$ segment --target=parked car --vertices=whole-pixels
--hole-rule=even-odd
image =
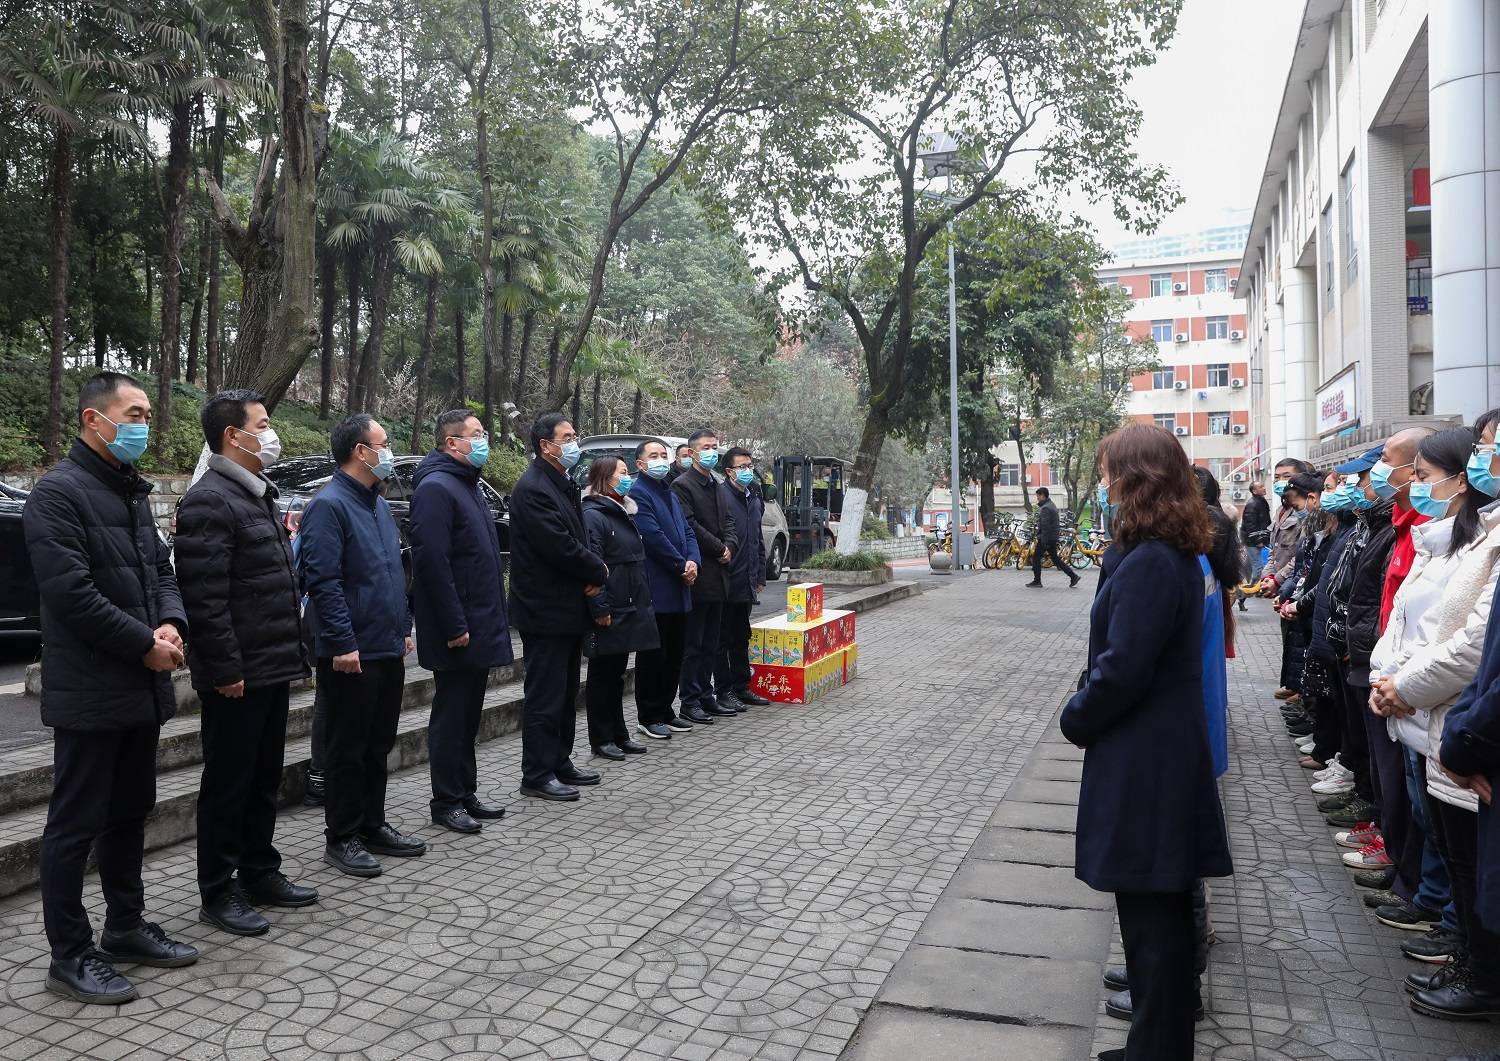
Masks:
[[[619,456],[632,468],[636,450],[643,441],[654,440],[664,442],[674,459],[677,447],[687,443],[687,439],[675,436],[636,434],[607,434],[584,437],[580,441],[580,460],[573,470],[573,478],[581,486],[586,482],[588,466],[596,458],[609,455]],[[787,556],[789,535],[786,517],[778,501],[774,486],[763,484],[762,491],[765,502],[761,528],[767,560],[766,581],[780,580]],[[715,479],[721,483],[724,477],[716,471]]]
[[[40,611],[39,594],[24,537],[22,515],[27,492],[0,484],[0,633],[40,634]]]

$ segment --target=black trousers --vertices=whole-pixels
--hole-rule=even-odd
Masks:
[[[204,766],[197,810],[197,870],[200,895],[207,901],[228,887],[236,870],[246,882],[279,870],[282,860],[274,844],[278,793],[282,777],[290,684],[284,682],[260,688],[247,688],[241,698],[231,700],[211,690],[201,692]]]
[[[692,706],[706,708],[714,703],[713,674],[714,662],[719,650],[721,629],[724,606],[723,602],[694,601],[693,610],[686,615],[683,669],[680,681],[680,697],[683,711]]]
[[[319,684],[314,688],[315,696],[311,722],[309,771],[321,774],[325,766],[327,715],[327,699],[324,686]]]
[[[1196,933],[1191,892],[1174,893],[1116,893],[1116,901],[1129,978],[1133,1011],[1125,1056],[1128,1061],[1192,1061],[1194,1054],[1194,1020],[1197,1001],[1195,962]]]
[[[1040,582],[1044,557],[1050,557],[1055,569],[1073,580],[1078,577],[1074,571],[1063,558],[1060,554],[1058,541],[1047,544],[1038,543],[1033,550],[1032,563],[1035,581]]]
[[[554,636],[522,632],[524,658],[522,752],[522,784],[528,787],[538,787],[555,778],[560,770],[566,773],[572,771],[571,755],[574,743],[582,648],[582,636]]]
[[[101,888],[106,901],[105,929],[124,932],[141,925],[144,909],[142,874],[145,821],[155,803],[155,761],[160,727],[150,726],[116,731],[54,730],[54,783],[41,845],[39,868],[45,928],[53,958],[64,960],[78,957],[93,945],[92,927],[82,899],[84,873],[91,846],[96,852]]]
[[[590,657],[587,666],[586,704],[589,744],[594,750],[605,744],[620,744],[629,739],[623,713],[624,678],[629,658],[628,653]],[[640,667],[638,663],[637,673],[639,682]]]
[[[435,690],[430,713],[428,742],[432,793],[430,808],[434,816],[462,807],[477,797],[476,742],[490,673],[488,668],[434,671]]]
[[[673,703],[677,696],[683,665],[686,613],[667,614],[656,613],[656,622],[660,643],[657,649],[637,653],[636,683],[635,687],[638,718],[642,725],[665,723],[674,718]]]
[[[1342,673],[1335,673],[1335,688],[1343,694],[1343,710],[1341,763],[1353,773],[1354,790],[1357,797],[1372,803],[1376,803],[1372,777],[1370,730],[1365,720],[1374,717],[1368,709],[1368,692],[1357,689],[1342,680]]]
[[[1314,745],[1311,756],[1326,764],[1338,753],[1342,760],[1350,757],[1342,754],[1345,750],[1346,695],[1342,689],[1335,687],[1341,683],[1334,682],[1331,696],[1320,695],[1313,698],[1305,688],[1303,698],[1312,715]]]
[[[1500,933],[1489,931],[1480,921],[1477,910],[1478,884],[1478,814],[1434,798],[1429,792],[1423,792],[1432,837],[1449,875],[1459,930],[1468,966],[1477,987],[1492,991],[1500,990]]]
[[[1300,693],[1306,643],[1305,635],[1300,624],[1282,619],[1281,624],[1283,643],[1283,649],[1281,673],[1281,686],[1285,689]]]
[[[723,605],[719,645],[714,668],[714,691],[720,695],[748,689],[752,678],[748,653],[752,602],[728,602]]]
[[[1377,823],[1396,872],[1392,890],[1407,900],[1414,898],[1421,882],[1421,867],[1425,835],[1415,824],[1405,776],[1404,746],[1390,739],[1386,721],[1368,710],[1368,688],[1361,689],[1350,686],[1351,700],[1358,702],[1362,711],[1361,727],[1364,733],[1364,745],[1368,752],[1371,801],[1377,809]]]
[[[325,762],[325,832],[329,843],[340,843],[364,831],[372,831],[384,824],[388,756],[395,742],[404,687],[405,669],[401,658],[362,660],[360,673],[335,672],[331,657],[318,660],[317,681],[325,690],[327,706]]]

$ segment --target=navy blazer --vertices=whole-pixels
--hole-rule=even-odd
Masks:
[[[1160,542],[1147,541],[1124,553],[1112,545],[1104,557],[1099,587],[1091,611],[1087,683],[1068,701],[1059,722],[1065,738],[1085,749],[1076,838],[1076,877],[1097,890],[1119,892],[1187,892],[1198,879],[1232,874],[1226,829],[1215,782],[1205,716],[1201,652],[1205,582],[1197,557]]]
[[[727,481],[720,486],[734,515],[737,542],[732,547],[732,558],[729,564],[727,598],[730,602],[753,603],[757,600],[756,587],[765,583],[766,562],[762,526],[764,503],[758,484],[754,484],[742,491]]]
[[[656,480],[641,473],[629,495],[636,504],[635,523],[643,541],[646,557],[646,570],[655,614],[682,614],[692,610],[692,590],[682,579],[682,573],[688,560],[702,566],[696,535],[687,521],[679,500],[667,480]]]

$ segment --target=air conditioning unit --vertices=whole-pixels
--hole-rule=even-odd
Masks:
[[[1229,339],[1232,341],[1241,341],[1244,339],[1244,335],[1243,331],[1238,330],[1234,330],[1229,333]]]
[[[1241,501],[1246,499],[1247,495],[1246,491],[1237,489],[1230,492],[1230,496],[1232,500]]]
[[[1033,475],[1027,474],[1024,478],[1026,484],[1029,485],[1033,483]]]
[[[1174,429],[1174,434],[1179,437],[1186,437],[1190,435],[1190,429],[1186,426],[1176,426]]]
[[[1230,387],[1233,389],[1242,389],[1245,385],[1244,379],[1240,378],[1232,378],[1230,381]]]
[[[1231,434],[1236,435],[1242,435],[1246,434],[1246,426],[1241,424],[1235,424],[1231,426]]]
[[[1187,284],[1178,282],[1173,284],[1172,287],[1173,292],[1179,294],[1188,292]]]
[[[1189,341],[1189,337],[1188,333],[1176,333],[1174,336],[1174,342],[1180,344],[1184,344]]]
[[[1133,290],[1131,286],[1127,285],[1119,285],[1118,290],[1125,295],[1129,296],[1133,294]]]
[[[1173,383],[1173,389],[1179,391],[1187,391],[1189,384],[1185,381],[1180,380]]]
[[[1247,481],[1247,475],[1243,472],[1235,472],[1230,476],[1232,482],[1243,482]]]
[[[1238,278],[1231,278],[1228,282],[1228,286],[1230,290],[1236,290],[1238,283]]]
[[[1123,336],[1123,344],[1127,346],[1133,345],[1134,341],[1134,337],[1128,334]]]

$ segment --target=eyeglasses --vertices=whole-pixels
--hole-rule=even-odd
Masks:
[[[1473,454],[1493,459],[1497,449],[1497,444],[1476,444],[1473,448]]]
[[[570,433],[558,438],[550,439],[555,443],[562,444],[577,441],[579,436],[575,433]]]

